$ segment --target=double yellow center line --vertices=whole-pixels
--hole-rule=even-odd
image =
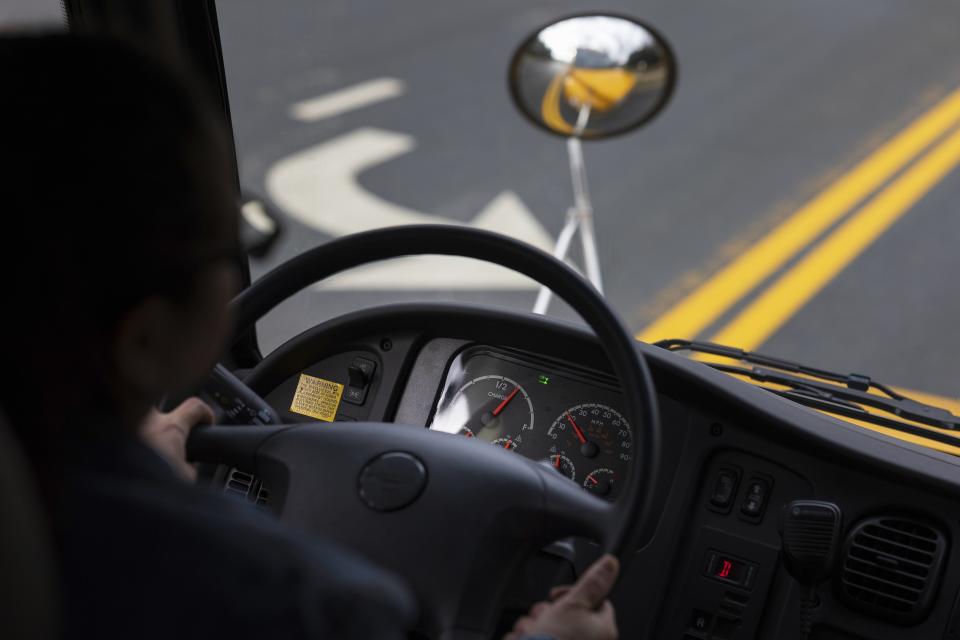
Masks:
[[[786,322],[872,243],[946,176],[960,161],[960,130],[946,134],[960,122],[960,93],[957,89],[797,211],[753,246],[706,281],[637,335],[638,339],[649,342],[667,338],[695,338],[807,248],[833,226],[838,225],[790,269],[779,277],[728,323],[711,336],[711,340],[746,349],[755,349]],[[895,176],[896,178],[841,224],[837,224],[853,209]],[[935,143],[934,147],[901,174],[897,174]]]

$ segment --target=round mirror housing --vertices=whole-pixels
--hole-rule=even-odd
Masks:
[[[671,96],[676,78],[676,63],[669,45],[654,29],[634,19],[614,14],[588,14],[562,18],[534,32],[515,52],[509,70],[509,86],[514,102],[522,113],[538,126],[558,135],[588,139],[601,139],[625,133],[647,122],[663,108]]]

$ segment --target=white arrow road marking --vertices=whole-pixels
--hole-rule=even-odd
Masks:
[[[402,95],[405,90],[405,85],[400,79],[386,77],[368,81],[343,89],[317,97],[294,103],[289,110],[289,114],[292,118],[306,122],[313,122],[367,106]]]
[[[411,136],[374,128],[361,128],[282,159],[267,171],[266,184],[270,196],[296,220],[334,237],[378,228],[410,224],[448,224],[496,231],[525,241],[548,252],[552,250],[553,240],[515,193],[506,190],[496,197],[469,223],[424,213],[387,201],[364,189],[357,181],[357,176],[366,169],[389,161],[414,149],[415,141]],[[419,256],[396,260],[351,271],[324,282],[323,288],[350,289],[443,289],[524,290],[536,288],[533,281],[495,265],[472,260]]]

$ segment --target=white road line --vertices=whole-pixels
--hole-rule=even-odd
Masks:
[[[385,77],[368,81],[320,96],[295,103],[288,108],[290,117],[305,122],[313,122],[338,115],[402,95],[405,90],[405,85],[400,79]]]
[[[360,128],[282,159],[268,170],[266,177],[267,192],[291,217],[324,233],[335,237],[382,227],[425,223],[458,225],[496,231],[525,241],[547,251],[551,250],[554,240],[513,191],[503,191],[492,200],[468,223],[411,209],[386,200],[364,189],[357,181],[357,176],[365,170],[410,152],[416,147],[414,138],[405,134],[374,128]],[[531,280],[500,267],[470,260],[456,260],[423,256],[394,261],[348,272],[325,282],[324,288],[349,289],[435,289],[526,290],[536,288]]]

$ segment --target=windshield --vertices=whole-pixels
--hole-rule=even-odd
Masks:
[[[637,131],[583,145],[604,294],[641,339],[699,338],[778,355],[836,371],[861,371],[903,389],[955,398],[960,387],[955,361],[960,353],[958,270],[960,164],[960,6],[949,3],[880,3],[862,0],[848,3],[740,3],[736,10],[714,3],[664,3],[644,8],[625,2],[603,3],[604,10],[634,15],[663,32],[676,54],[680,73],[675,93],[663,112]],[[490,228],[551,250],[574,200],[565,141],[531,125],[512,105],[505,78],[514,49],[536,29],[570,13],[590,11],[596,2],[286,2],[281,5],[239,0],[219,3],[218,12],[242,184],[271,198],[285,213],[285,235],[268,258],[251,262],[254,277],[307,248],[346,234],[383,226],[427,222],[452,222]],[[353,271],[289,301],[260,324],[258,336],[265,351],[319,321],[356,309],[397,301],[463,300],[529,311],[538,291],[533,283],[503,270],[451,259],[419,258]],[[580,240],[573,241],[569,260],[584,270]],[[570,317],[555,301],[547,313]]]

